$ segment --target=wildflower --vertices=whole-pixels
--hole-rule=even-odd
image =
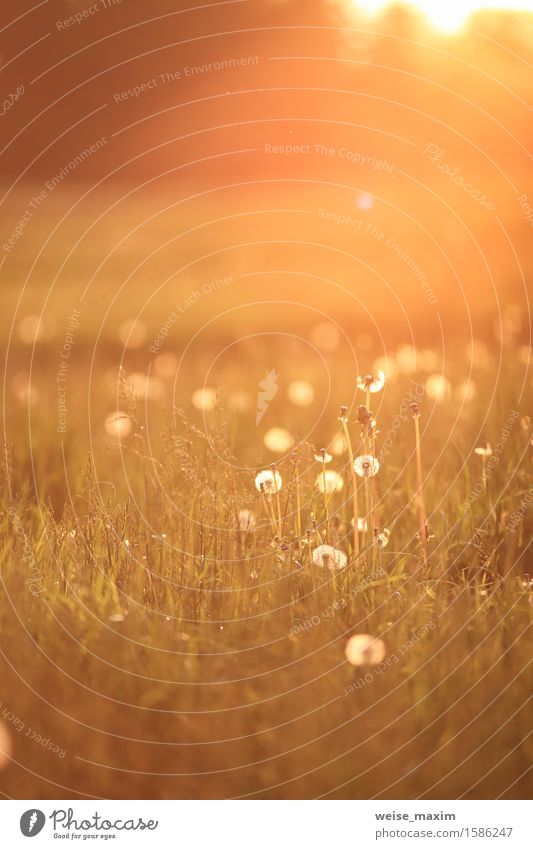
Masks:
[[[239,530],[244,531],[250,531],[254,529],[256,525],[256,521],[255,514],[250,510],[246,508],[242,508],[238,513]]]
[[[352,666],[376,665],[382,662],[386,654],[386,649],[384,641],[366,634],[359,634],[351,637],[347,642],[344,653],[347,660]]]
[[[192,396],[192,403],[195,408],[202,411],[214,409],[217,399],[217,393],[215,389],[211,387],[203,387],[195,391]]]
[[[295,406],[304,407],[310,406],[313,402],[315,396],[315,392],[314,388],[310,382],[303,380],[295,380],[290,383],[287,389],[287,395],[289,399]]]
[[[367,454],[368,455],[361,455],[354,460],[354,471],[361,477],[373,477],[378,473],[380,466],[379,461],[371,455]]]
[[[343,404],[340,408],[339,421],[341,421],[343,424],[348,422],[347,407]]]
[[[271,427],[265,434],[263,440],[266,447],[274,453],[283,453],[291,448],[294,444],[294,440],[290,433],[286,429],[278,427]]]
[[[280,490],[282,486],[282,479],[280,473],[274,470],[263,470],[257,474],[255,478],[255,485],[257,490],[267,495],[270,495]]]
[[[327,453],[325,449],[320,449],[320,453],[314,454],[314,458],[317,462],[324,463],[330,463],[333,458],[331,454]]]
[[[485,447],[476,447],[473,452],[480,456],[485,457],[491,456],[493,452],[491,446],[489,442],[487,442]]]
[[[365,533],[366,533],[368,528],[368,524],[366,519],[362,517],[358,517],[357,524],[357,525],[358,532]],[[352,527],[354,527],[354,521],[352,518],[351,523]]]
[[[327,567],[331,569],[343,569],[347,563],[347,557],[344,552],[329,545],[320,545],[312,551],[312,561],[316,566]]]
[[[323,494],[331,495],[335,492],[340,492],[343,488],[344,482],[340,474],[333,470],[328,470],[319,474],[316,480],[316,488]]]
[[[376,533],[375,540],[375,544],[380,548],[384,548],[388,544],[390,537],[390,530],[385,528]]]
[[[377,370],[376,375],[368,374],[363,377],[357,377],[357,387],[364,392],[368,391],[373,394],[382,390],[385,382],[385,373],[381,370]]]

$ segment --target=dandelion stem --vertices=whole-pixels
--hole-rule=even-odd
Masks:
[[[347,422],[346,416],[341,414],[341,417],[343,429],[346,440],[350,463],[353,493],[354,533],[354,551],[357,558],[359,555],[358,517],[357,479],[354,464],[354,458]]]
[[[279,490],[277,485],[276,470],[274,465],[272,466],[273,476],[273,480],[275,492],[276,500],[276,505],[278,522],[279,534],[281,538],[282,532],[281,509],[280,503]]]
[[[329,540],[329,522],[328,505],[327,482],[326,471],[325,452],[323,449],[322,454],[322,463],[323,485],[324,512],[325,518],[325,524],[326,530],[325,534],[327,543]]]
[[[301,510],[300,493],[299,476],[299,472],[297,468],[296,475],[296,512],[297,530],[298,538],[300,539],[302,535],[301,520]]]
[[[426,566],[428,559],[427,550],[427,525],[425,504],[423,488],[420,431],[418,406],[412,405],[415,429],[416,449],[417,481],[418,486],[417,489],[419,508],[420,532],[420,537],[424,562]],[[413,411],[413,406],[417,409]]]
[[[270,505],[270,497],[265,490],[264,486],[262,484],[261,489],[261,493],[263,496],[266,512],[267,512],[268,518],[276,533],[280,533],[279,532],[277,525],[275,516],[273,510],[271,512]]]
[[[369,477],[364,477],[365,503],[366,512],[365,517],[365,522],[363,526],[362,537],[362,543],[364,549],[367,541],[367,534],[369,526],[372,535],[373,531],[371,527],[370,516],[370,500]]]

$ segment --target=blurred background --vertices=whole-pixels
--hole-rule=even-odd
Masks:
[[[269,368],[280,367],[291,378],[314,379],[323,403],[340,380],[366,369],[402,344],[433,351],[432,369],[442,370],[453,352],[456,369],[468,371],[473,340],[482,340],[498,361],[510,340],[522,350],[520,369],[529,364],[530,338],[528,300],[533,219],[531,85],[533,16],[527,0],[498,4],[426,2],[410,5],[334,0],[229,0],[192,7],[158,0],[149,5],[117,0],[57,0],[2,9],[2,74],[4,94],[0,172],[2,183],[2,343],[7,353],[6,391],[25,406],[55,396],[67,336],[71,416],[81,407],[71,394],[87,387],[85,408],[112,391],[119,366],[136,375],[137,392],[148,400],[147,375],[168,381],[170,402],[190,401],[190,386],[223,386],[236,393],[256,387]],[[152,400],[161,401],[162,390],[151,385]]]

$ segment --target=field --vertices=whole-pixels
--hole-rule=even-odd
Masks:
[[[531,617],[531,430],[525,374],[530,349],[522,341],[518,311],[509,307],[502,318],[505,335],[456,343],[448,354],[399,342],[384,352],[370,332],[342,334],[333,321],[313,321],[294,334],[243,334],[229,357],[222,356],[231,342],[213,332],[202,338],[202,355],[189,356],[171,336],[150,352],[162,324],[116,324],[116,337],[94,352],[84,339],[97,338],[103,318],[96,312],[70,313],[63,329],[27,313],[13,325],[6,380],[1,529],[3,602],[0,611],[3,748],[14,757],[1,774],[0,788],[7,797],[200,798],[526,798],[531,792]],[[358,517],[376,530],[353,534],[353,482],[345,426],[354,458],[371,452],[381,463],[374,477],[356,477]],[[189,318],[207,326],[209,301],[221,296],[222,284],[189,304]],[[346,662],[347,639],[358,633],[375,637],[369,652]],[[356,378],[384,370],[385,385],[373,394],[357,387]],[[372,409],[376,427],[361,424],[360,404]],[[417,476],[416,421],[420,427],[421,490]],[[61,378],[65,339],[72,348]],[[263,468],[267,485],[258,489],[254,479]],[[274,463],[280,478],[270,489]],[[190,290],[201,291],[208,274]]]
[[[533,446],[531,297],[533,204],[531,3],[432,2],[390,3],[373,0],[219,0],[205,3],[20,0],[3,8],[0,277],[2,384],[0,478],[0,794],[11,799],[528,799],[532,793]]]

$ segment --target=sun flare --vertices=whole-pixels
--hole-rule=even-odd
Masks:
[[[470,16],[476,12],[487,10],[515,12],[533,12],[533,0],[483,0],[438,0],[417,0],[417,2],[397,3],[386,0],[352,0],[353,7],[364,12],[370,16],[377,15],[388,7],[401,5],[413,7],[422,12],[433,27],[443,32],[453,33],[461,29],[468,20]]]

